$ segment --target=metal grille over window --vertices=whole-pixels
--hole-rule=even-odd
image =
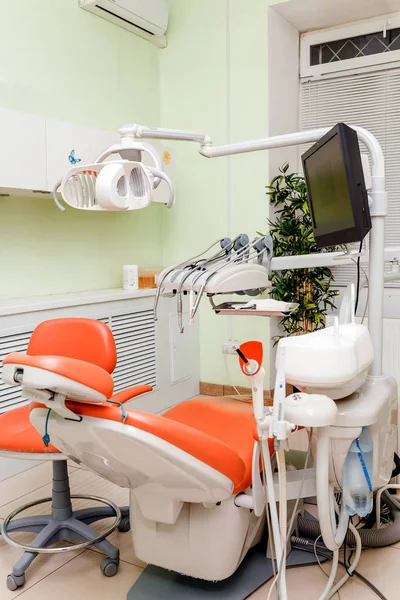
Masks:
[[[384,32],[380,31],[374,33],[336,40],[317,44],[310,47],[310,64],[313,66],[379,54],[400,50],[400,28],[396,28]]]

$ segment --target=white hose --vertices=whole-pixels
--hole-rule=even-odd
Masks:
[[[339,559],[339,550],[335,550],[333,553],[333,561],[331,571],[326,585],[322,595],[320,596],[319,600],[328,600],[331,596],[330,592],[331,592],[333,586],[337,571]]]
[[[281,562],[278,566],[279,575],[278,576],[278,583],[282,578],[282,574],[285,573],[286,567],[286,550],[287,528],[287,500],[286,479],[286,475],[285,452],[282,444],[281,443],[277,455],[278,474],[279,484],[279,521],[281,534],[282,552],[282,557]]]
[[[349,566],[345,574],[333,588],[330,593],[327,597],[329,599],[333,597],[338,591],[347,581],[355,570],[357,566],[361,556],[362,546],[362,542],[359,533],[352,523],[350,521],[349,527],[352,532],[354,536],[356,541],[356,545],[355,556],[353,562]]]
[[[336,527],[334,489],[329,482],[329,464],[330,448],[329,427],[325,427],[318,430],[316,470],[317,503],[321,534],[325,545],[328,549],[334,552],[340,548],[345,538],[349,522],[349,516],[343,502],[339,517],[339,523]]]
[[[287,600],[286,578],[284,573],[281,577],[280,565],[282,554],[282,547],[281,534],[279,524],[275,493],[274,484],[269,447],[267,441],[263,440],[261,444],[263,461],[265,470],[266,480],[266,484],[268,491],[272,530],[274,541],[276,558],[277,560],[278,573],[270,589],[270,594],[271,594],[277,579],[279,579],[278,593],[280,600]]]

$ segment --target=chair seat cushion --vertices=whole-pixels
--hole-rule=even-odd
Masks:
[[[251,485],[252,475],[252,460],[254,445],[254,436],[255,424],[252,403],[248,403],[226,397],[211,397],[209,398],[196,398],[182,403],[167,411],[164,416],[170,419],[189,425],[195,429],[217,439],[235,452],[243,462],[245,469],[242,480],[236,483],[235,492],[242,491]],[[272,452],[272,445],[270,451]]]
[[[25,454],[54,454],[59,452],[54,446],[50,445],[46,447],[43,442],[42,437],[31,424],[29,418],[30,406],[23,406],[0,415],[0,452],[9,452]]]
[[[134,427],[152,434],[177,447],[228,477],[233,482],[233,494],[244,490],[251,485],[252,473],[252,457],[254,445],[254,431],[255,423],[252,410],[252,405],[224,397],[220,398],[196,398],[182,403],[168,411],[162,416],[131,410],[126,411],[125,425]],[[98,405],[67,401],[66,406],[78,415],[111,420],[121,422],[121,410],[106,404]],[[41,405],[32,403],[31,410]],[[272,453],[273,445],[269,445]]]

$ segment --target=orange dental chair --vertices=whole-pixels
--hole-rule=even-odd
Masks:
[[[42,323],[32,335],[33,343],[40,333],[41,344],[31,343],[27,354],[13,353],[4,359],[3,379],[9,383],[18,381],[23,387],[24,395],[32,400],[30,418],[36,429],[65,455],[120,486],[130,489],[130,517],[134,525],[131,530],[135,554],[144,562],[196,578],[211,581],[221,581],[234,573],[249,551],[260,539],[264,530],[265,512],[257,514],[240,499],[243,494],[251,493],[252,474],[260,470],[259,456],[255,452],[253,406],[226,398],[197,398],[186,401],[168,411],[162,416],[127,409],[123,406],[124,394],[132,398],[132,392],[112,396],[113,381],[110,374],[115,363],[115,348],[111,332],[105,324],[90,320],[65,319]],[[75,340],[79,340],[79,351],[72,353]],[[120,406],[109,404],[109,400],[121,402]]]
[[[0,457],[52,461],[52,497],[30,503],[14,511],[5,521],[2,530],[3,538],[9,543],[25,551],[7,578],[7,587],[13,591],[25,584],[25,572],[39,553],[63,552],[95,545],[106,555],[101,565],[102,572],[107,576],[116,575],[119,562],[119,550],[105,539],[117,526],[120,531],[129,531],[129,507],[120,509],[108,500],[92,496],[72,496],[69,484],[67,460],[47,438],[41,436],[29,421],[30,406],[25,406],[0,415]],[[114,340],[110,329],[102,323],[85,319],[57,319],[40,324],[32,334],[25,360],[33,364],[44,359],[48,366],[61,355],[71,366],[81,361],[89,361],[94,369],[98,370],[99,380],[104,372],[107,383],[107,393],[114,404],[110,404],[111,410],[116,410],[118,405],[152,389],[149,385],[130,388],[112,396],[113,386],[111,375],[115,367],[117,358]],[[15,519],[23,510],[51,501],[51,514]],[[21,544],[12,539],[9,534],[22,531],[38,534],[30,545]],[[73,498],[92,500],[103,505],[73,511],[71,502]],[[114,522],[101,535],[90,527],[92,523],[115,516]],[[76,542],[80,543],[54,548],[48,548],[59,541]]]

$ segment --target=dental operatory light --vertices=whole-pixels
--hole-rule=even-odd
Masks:
[[[66,204],[73,208],[88,211],[129,211],[145,208],[155,201],[156,190],[162,181],[169,187],[169,198],[166,203],[167,208],[171,207],[174,201],[174,189],[171,180],[163,169],[163,160],[155,148],[149,144],[135,140],[125,128],[120,128],[121,141],[104,151],[93,164],[71,163],[74,165],[54,187],[53,196],[56,204],[63,212],[65,209],[58,200],[57,191],[60,190],[61,196]],[[144,163],[145,154],[150,156],[154,165],[150,166]]]

